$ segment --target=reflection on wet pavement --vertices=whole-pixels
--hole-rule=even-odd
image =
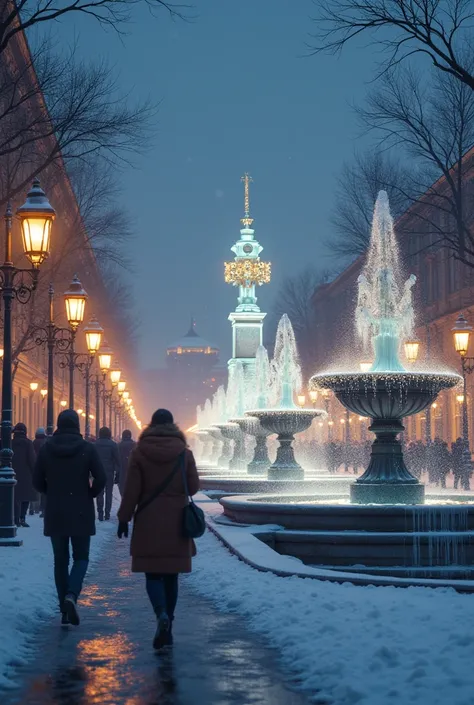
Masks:
[[[36,638],[38,648],[36,660],[20,670],[21,690],[0,695],[1,705],[305,705],[306,699],[286,688],[276,667],[274,654],[263,647],[257,638],[247,632],[237,616],[218,613],[209,602],[191,592],[183,583],[174,632],[175,646],[172,652],[157,656],[151,647],[155,624],[144,588],[144,576],[129,574],[128,543],[111,544],[109,554],[91,571],[90,580],[81,599],[81,627],[61,629],[57,620],[46,624]]]

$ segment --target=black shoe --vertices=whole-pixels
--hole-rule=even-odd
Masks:
[[[69,626],[70,622],[68,616],[66,612],[62,612],[61,619],[61,625],[62,627],[67,626]]]
[[[68,593],[64,600],[64,610],[66,614],[70,624],[77,626],[80,624],[80,620],[76,605],[76,599],[74,595]]]
[[[106,521],[110,520],[110,514],[105,513],[107,514],[105,514],[105,519]]]
[[[164,647],[169,645],[170,621],[168,616],[166,612],[162,612],[157,621],[157,629],[154,637],[153,644],[153,648],[156,650],[160,650]]]
[[[104,518],[103,514],[99,514],[98,516],[98,520],[101,522],[105,521],[104,520]]]
[[[36,513],[35,512],[34,510],[29,510],[29,515],[32,516]]]
[[[44,512],[40,512],[39,516],[40,518],[44,518]]]
[[[21,527],[26,528],[30,528],[30,525],[25,521],[27,520],[23,519],[20,524]]]

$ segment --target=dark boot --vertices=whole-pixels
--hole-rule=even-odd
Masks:
[[[76,601],[76,597],[71,593],[65,596],[64,605],[64,610],[66,614],[70,624],[77,626],[80,624],[80,620],[79,615],[77,611]]]
[[[168,616],[166,612],[162,612],[157,619],[157,627],[154,638],[153,643],[153,648],[158,651],[168,645],[170,628],[170,621]]]
[[[22,519],[20,525],[21,527],[26,528],[30,528],[30,526],[26,521],[26,519]]]
[[[68,616],[66,612],[62,612],[61,619],[61,625],[62,627],[67,626],[70,624]]]

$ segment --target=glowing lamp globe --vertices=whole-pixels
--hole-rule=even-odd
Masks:
[[[298,404],[300,407],[304,407],[305,403],[306,403],[306,399],[305,395],[299,395],[297,396]]]
[[[74,276],[73,281],[72,281],[68,290],[64,293],[64,297],[66,309],[66,314],[68,322],[72,329],[76,329],[83,322],[84,318],[85,306],[88,296],[76,274]]]
[[[17,215],[20,220],[22,237],[23,249],[26,256],[29,260],[34,268],[38,268],[50,253],[50,245],[52,224],[56,214],[44,192],[41,188],[39,180],[35,179],[23,205],[17,209]]]
[[[60,402],[60,406],[63,408],[65,408],[67,405],[67,401],[65,400],[61,400]]]
[[[103,332],[104,332],[97,319],[94,315],[85,328],[84,331],[86,338],[86,342],[88,351],[90,355],[95,355],[99,351],[101,344]]]
[[[112,360],[112,351],[105,341],[100,347],[98,357],[100,370],[105,374],[107,373],[111,366]]]
[[[405,356],[409,364],[413,364],[417,361],[419,353],[420,341],[416,339],[411,339],[404,343]]]
[[[47,389],[41,389],[40,392],[41,396],[43,399],[44,400],[47,395],[48,392]]]
[[[309,393],[311,402],[314,403],[317,401],[318,395],[318,391],[316,390],[311,390]]]
[[[29,386],[30,386],[30,389],[33,393],[36,392],[39,386],[39,383],[37,382],[31,382]]]
[[[110,370],[110,375],[111,383],[113,387],[116,387],[120,381],[121,374],[121,370],[117,367],[113,368],[115,369]]]
[[[117,386],[118,391],[121,396],[124,392],[126,388],[126,383],[124,380],[120,380]]]
[[[462,313],[457,318],[455,325],[452,329],[454,341],[455,350],[459,353],[461,357],[465,357],[468,351],[470,336],[472,329]]]
[[[130,392],[128,391],[123,391],[122,396],[122,398],[126,401],[129,397],[130,396]]]

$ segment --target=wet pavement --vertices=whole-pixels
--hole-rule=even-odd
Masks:
[[[248,632],[238,616],[220,613],[214,609],[211,603],[191,591],[183,580],[174,629],[175,647],[166,654],[156,655],[151,646],[155,624],[145,591],[144,576],[129,574],[128,542],[110,543],[108,556],[93,567],[80,602],[81,627],[61,629],[58,619],[47,622],[35,638],[38,647],[36,660],[18,670],[21,689],[0,695],[1,705],[305,705],[308,701],[300,694],[290,691],[278,670],[277,655],[262,644],[257,637]]]

